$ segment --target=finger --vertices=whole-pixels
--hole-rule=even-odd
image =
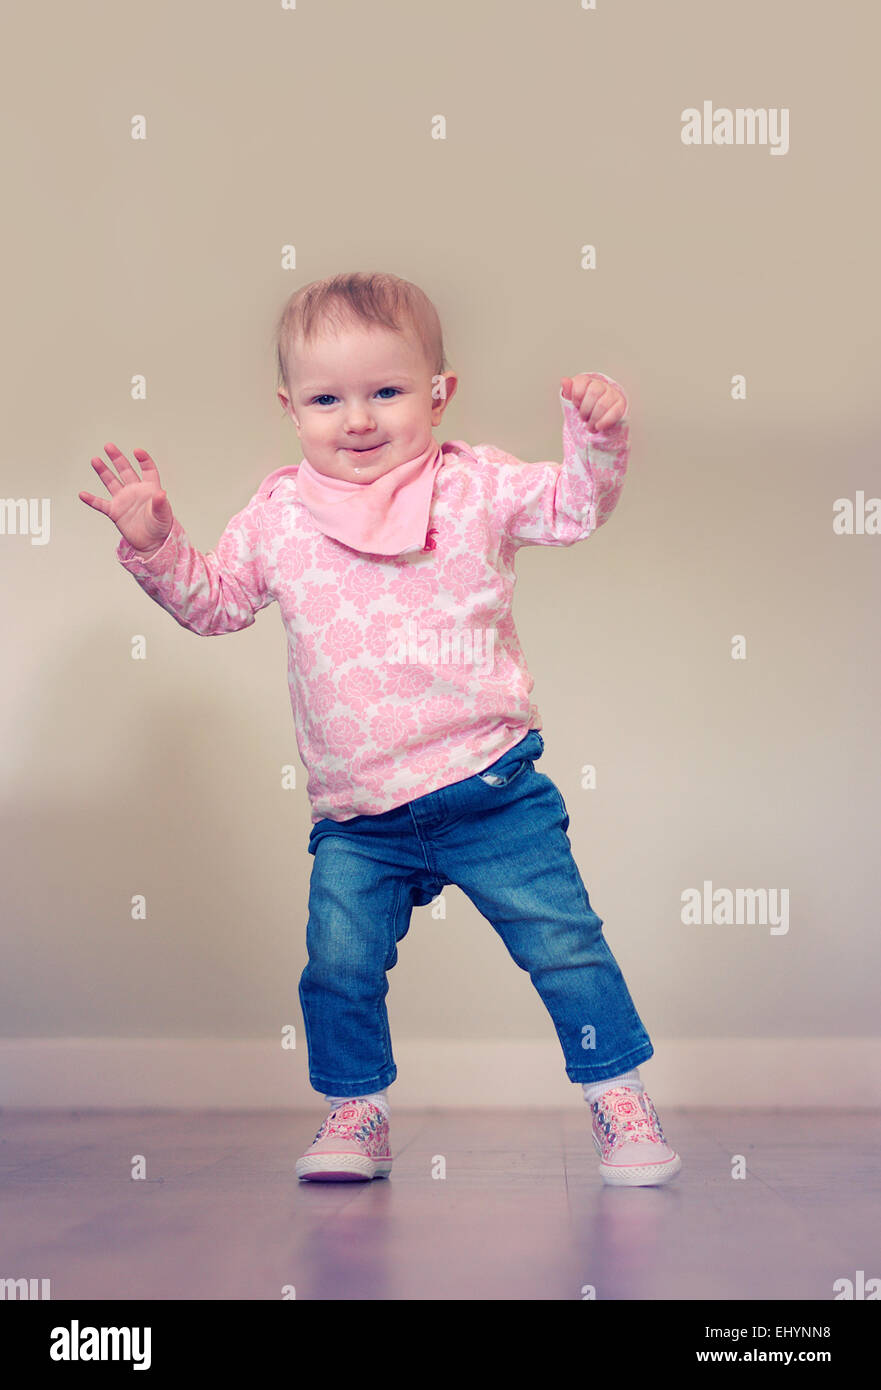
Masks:
[[[610,409],[606,409],[597,420],[595,424],[589,427],[594,432],[599,432],[610,428],[617,423],[622,417],[624,412],[620,407],[620,402],[616,402]]]
[[[156,482],[159,483],[159,474],[157,466],[148,453],[142,449],[134,449],[133,452],[135,457],[140,465],[143,477],[152,474]]]
[[[123,453],[112,443],[105,443],[105,450],[122,478],[127,482],[140,481],[139,476]]]
[[[590,424],[591,420],[596,421],[608,411],[614,397],[604,383],[594,381],[586,392],[581,408],[582,417]]]
[[[78,495],[82,501],[91,507],[102,512],[108,516],[110,513],[110,508],[107,502],[87,492],[82,491]]]
[[[586,419],[590,411],[607,391],[606,383],[598,379],[589,379],[584,390],[581,403],[582,412]]]
[[[104,484],[112,495],[121,490],[124,485],[120,480],[100,457],[96,456],[91,459],[92,465]]]

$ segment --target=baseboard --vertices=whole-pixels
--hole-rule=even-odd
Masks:
[[[283,1049],[279,1040],[105,1038],[0,1038],[0,1106],[8,1109],[163,1108],[180,1109],[322,1109],[322,1097],[309,1086],[305,1042],[299,1039],[296,1049]],[[875,1109],[881,1105],[881,1038],[717,1038],[654,1040],[655,1056],[641,1067],[641,1076],[658,1106],[715,1107]],[[388,1092],[395,1108],[460,1107],[553,1108],[569,1105],[579,1092],[565,1076],[558,1042],[551,1040],[395,1040],[398,1077]]]

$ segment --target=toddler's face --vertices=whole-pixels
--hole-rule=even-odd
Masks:
[[[426,450],[458,381],[452,372],[445,373],[446,399],[438,398],[439,383],[432,397],[433,376],[418,339],[378,326],[357,324],[311,342],[308,347],[300,343],[290,365],[291,399],[281,389],[277,396],[295,424],[304,455],[317,472],[329,476],[367,484]]]

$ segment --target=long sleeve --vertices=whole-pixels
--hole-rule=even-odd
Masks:
[[[180,625],[200,635],[217,635],[242,629],[254,623],[257,612],[276,598],[266,584],[264,543],[267,529],[267,500],[261,489],[239,513],[231,519],[215,549],[204,554],[193,547],[177,517],[161,548],[145,560],[122,537],[117,547],[117,558],[149,596],[174,617]]]
[[[576,407],[561,394],[563,457],[562,467],[558,462],[524,463],[491,446],[477,446],[487,459],[498,466],[494,511],[499,527],[515,546],[533,544],[568,546],[589,536],[608,519],[621,494],[629,458],[629,429],[626,416],[609,430],[590,432]],[[618,383],[601,373],[593,373],[621,389]]]

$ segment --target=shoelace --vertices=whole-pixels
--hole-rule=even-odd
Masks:
[[[644,1094],[625,1087],[615,1087],[591,1104],[595,1119],[606,1135],[611,1144],[626,1137],[626,1141],[637,1143],[644,1142],[665,1143],[659,1122]],[[627,1107],[619,1111],[620,1098],[625,1097],[635,1103],[635,1108]]]
[[[345,1138],[364,1139],[381,1127],[385,1118],[380,1109],[367,1102],[347,1101],[331,1111],[325,1119],[316,1135],[316,1139],[335,1134]],[[338,1118],[350,1107],[354,1107],[356,1113],[346,1118]]]

